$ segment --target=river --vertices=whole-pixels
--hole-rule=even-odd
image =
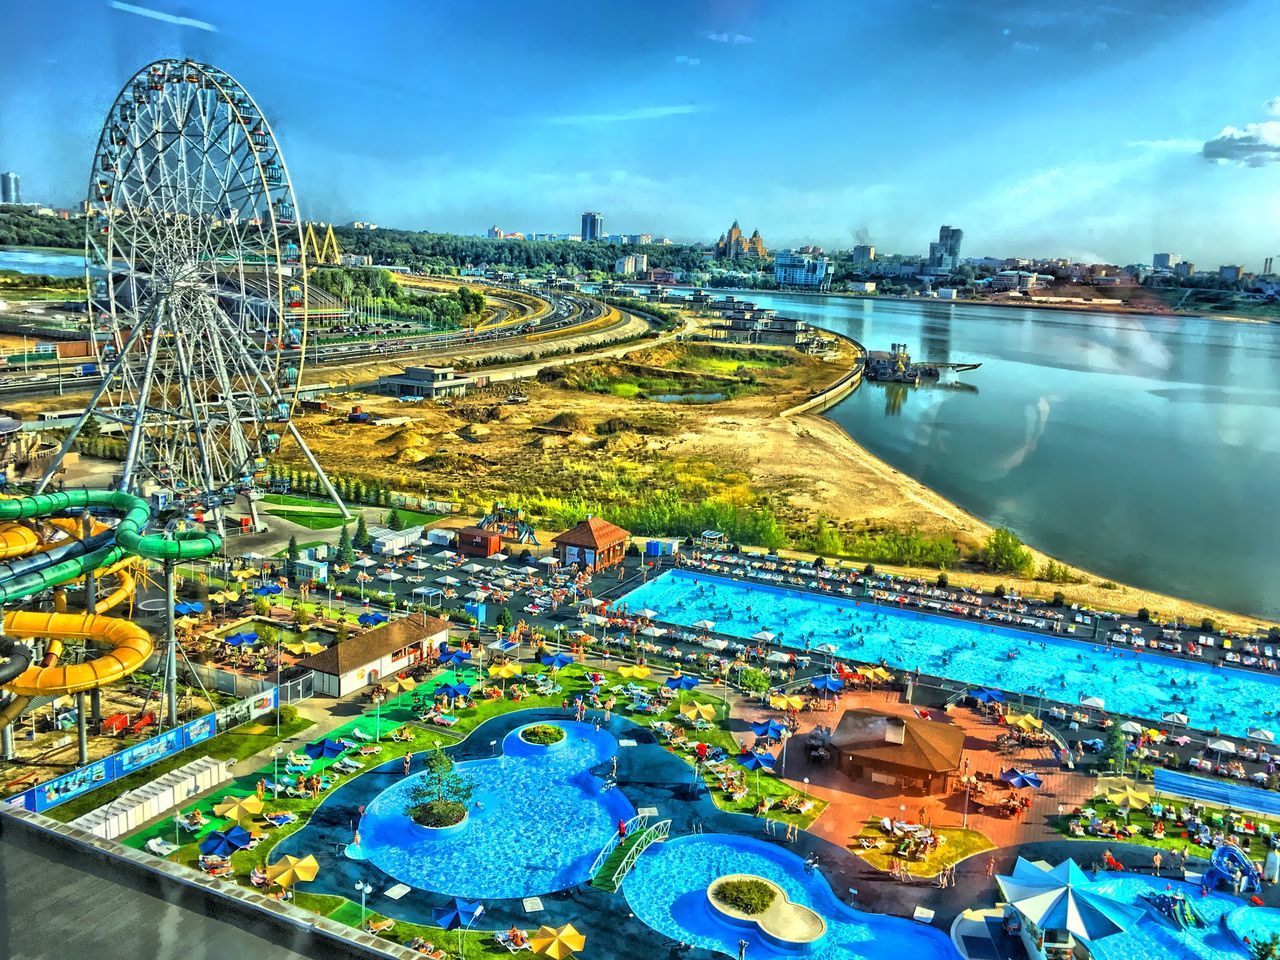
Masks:
[[[13,247],[0,247],[0,271],[10,270],[19,272],[64,277],[83,276],[85,260],[82,252],[57,253],[50,250]]]
[[[1280,325],[1175,318],[902,301],[750,293],[739,295],[826,329],[852,336],[871,350],[905,342],[914,359],[982,363],[982,368],[919,387],[868,383],[826,414],[868,450],[988,522],[1013,528],[1029,544],[1107,577],[1252,615],[1280,619],[1280,592],[1273,586],[1280,558],[1280,512],[1274,504],[1280,470]]]

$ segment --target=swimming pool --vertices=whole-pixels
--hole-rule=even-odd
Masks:
[[[1229,930],[1243,943],[1245,938],[1254,943],[1267,941],[1273,936],[1280,936],[1280,908],[1240,907],[1227,915],[1226,923]]]
[[[603,790],[604,782],[589,771],[615,754],[618,746],[613,736],[588,724],[556,720],[568,736],[550,749],[529,744],[518,737],[523,725],[505,736],[500,757],[458,763],[454,768],[477,784],[469,817],[460,828],[434,831],[417,825],[404,814],[410,789],[419,775],[410,776],[381,792],[368,804],[359,826],[361,855],[393,878],[409,886],[467,898],[513,898],[549,893],[584,882],[596,856],[611,837],[619,820],[634,817],[637,811],[619,789]]]
[[[1105,649],[1089,642],[1024,633],[991,625],[942,618],[866,604],[850,599],[744,582],[677,569],[663,574],[625,595],[630,609],[653,608],[665,622],[688,625],[705,618],[715,622],[717,632],[746,639],[764,628],[777,634],[777,642],[800,650],[833,643],[839,655],[871,663],[882,659],[896,668],[920,671],[976,685],[996,685],[1005,690],[1075,704],[1081,696],[1103,696],[1109,711],[1158,720],[1164,713],[1186,712],[1193,726],[1207,730],[1217,726],[1223,734],[1244,737],[1251,726],[1268,726],[1280,699],[1280,677],[1180,660],[1152,653]]]
[[[940,931],[904,919],[860,912],[839,901],[820,873],[807,874],[802,860],[790,851],[756,838],[715,834],[686,836],[650,846],[639,858],[621,888],[633,912],[650,927],[672,939],[737,957],[739,939],[747,939],[749,958],[796,956],[796,948],[784,949],[759,936],[716,917],[706,900],[706,888],[716,879],[727,874],[746,873],[761,876],[782,886],[791,901],[817,911],[827,923],[827,932],[802,953],[820,960],[882,960],[891,953],[913,960],[956,960],[958,955],[949,938]]]
[[[1168,960],[1173,957],[1191,960],[1241,960],[1248,955],[1241,943],[1223,928],[1222,919],[1240,908],[1240,900],[1216,893],[1201,897],[1199,885],[1147,876],[1121,874],[1101,876],[1085,888],[1131,905],[1146,907],[1142,893],[1182,893],[1206,921],[1203,927],[1178,929],[1147,907],[1147,915],[1126,932],[1095,941],[1090,946],[1096,960]]]

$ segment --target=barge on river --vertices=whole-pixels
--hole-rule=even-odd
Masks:
[[[871,381],[919,384],[922,379],[938,379],[944,370],[962,372],[977,369],[981,363],[923,362],[912,362],[906,344],[894,343],[889,351],[869,351],[866,358],[865,377]]]

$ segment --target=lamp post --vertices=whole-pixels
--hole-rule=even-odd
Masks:
[[[365,928],[366,920],[366,896],[373,891],[372,886],[366,882],[362,881],[357,881],[354,886],[355,890],[361,894],[361,929]]]
[[[273,796],[278,799],[279,787],[279,774],[278,770],[279,760],[284,748],[278,743],[272,748],[273,762]]]
[[[964,761],[964,781],[965,785],[964,804],[964,808],[962,822],[962,828],[967,829],[969,809],[969,802],[971,785],[969,777],[969,771],[970,763],[967,756]]]

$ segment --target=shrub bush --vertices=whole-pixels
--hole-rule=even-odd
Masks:
[[[949,578],[946,573],[941,573],[936,579],[936,586],[945,590],[949,585]]]
[[[769,677],[764,671],[750,666],[739,671],[738,684],[743,690],[754,693],[762,693],[769,688]]]
[[[426,803],[416,805],[409,809],[410,815],[415,822],[426,827],[441,828],[456,825],[464,819],[466,814],[466,806],[459,802],[448,800],[434,800]]]
[[[746,915],[757,915],[764,912],[776,898],[776,890],[769,884],[757,879],[736,879],[721,882],[713,888],[713,896],[719,902]]]
[[[1141,607],[1137,612],[1137,619],[1141,621],[1148,621],[1150,618],[1150,611],[1145,607]]]
[[[1204,632],[1211,633],[1216,632],[1217,628],[1216,622],[1212,618],[1206,617],[1201,620],[1201,630]]]
[[[1066,599],[1064,593],[1061,591],[1055,591],[1052,598],[1052,604],[1056,607],[1060,607],[1064,605]]]
[[[540,745],[548,745],[560,742],[566,736],[563,727],[551,724],[537,724],[522,731],[520,735],[527,742]]]

